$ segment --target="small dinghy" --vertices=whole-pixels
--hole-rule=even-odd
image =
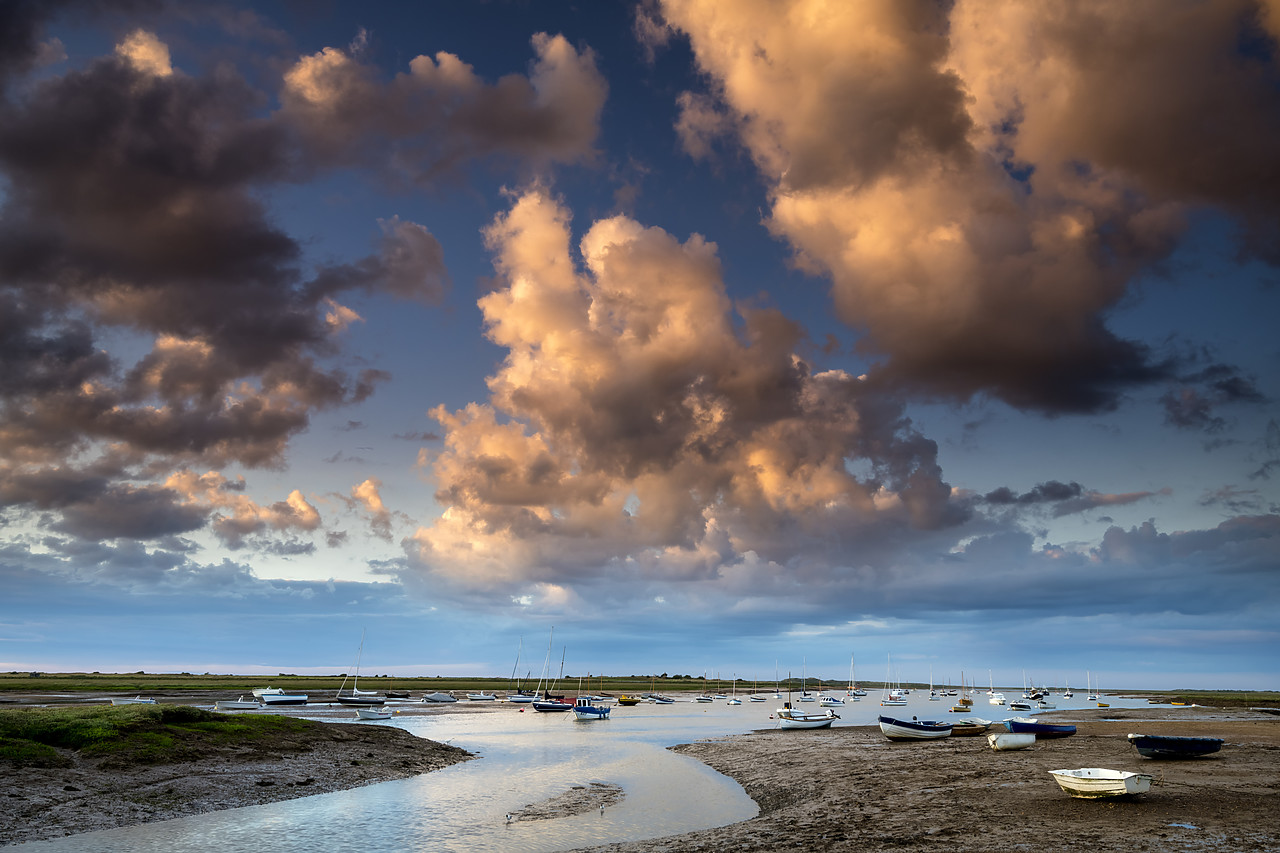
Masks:
[[[1148,735],[1131,733],[1126,736],[1141,756],[1156,759],[1173,759],[1194,758],[1218,752],[1224,742],[1222,738],[1203,737]]]
[[[1154,780],[1151,775],[1103,768],[1080,768],[1049,771],[1050,774],[1064,791],[1073,797],[1086,798],[1101,798],[1141,794],[1149,791]]]
[[[1029,747],[1036,743],[1036,735],[1031,733],[1016,733],[1015,732],[994,732],[987,735],[988,743],[994,751],[1004,751],[1024,749]]]

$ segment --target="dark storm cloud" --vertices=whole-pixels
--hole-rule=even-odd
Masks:
[[[313,411],[365,401],[389,375],[375,367],[353,373],[325,362],[341,354],[334,337],[360,317],[337,301],[353,291],[437,303],[449,285],[442,249],[425,227],[393,217],[384,221],[372,255],[305,273],[299,243],[273,223],[260,199],[264,189],[313,176],[315,163],[297,147],[298,131],[290,119],[267,111],[268,99],[226,66],[196,78],[171,67],[167,47],[150,33],[134,31],[113,55],[24,86],[9,85],[0,104],[0,172],[5,180],[0,225],[0,497],[14,511],[38,510],[54,530],[85,537],[153,539],[200,528],[216,504],[193,503],[146,479],[185,466],[280,465],[291,438],[307,427]],[[88,13],[91,4],[5,3],[0,72],[20,73],[33,67],[48,20],[71,8]],[[251,504],[237,519],[219,521],[214,532],[234,542],[280,525],[255,526],[254,515],[272,516],[272,508]],[[104,346],[116,332],[153,342],[149,351],[122,365]],[[113,466],[91,457],[110,445]],[[280,546],[295,553],[307,546],[286,542]],[[116,12],[144,4],[116,4]]]

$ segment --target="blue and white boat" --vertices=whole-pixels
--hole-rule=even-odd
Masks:
[[[953,731],[951,722],[929,720],[921,721],[914,717],[910,720],[903,720],[879,715],[878,720],[882,732],[889,740],[928,740],[949,737]]]
[[[1004,721],[1005,727],[1012,733],[1034,734],[1038,739],[1046,739],[1067,737],[1075,734],[1077,730],[1076,725],[1054,724],[1041,723],[1035,718],[1014,717]]]
[[[576,720],[585,721],[609,719],[610,707],[593,702],[590,697],[580,697],[572,707]]]

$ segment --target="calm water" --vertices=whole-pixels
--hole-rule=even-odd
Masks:
[[[665,748],[671,745],[775,726],[771,716],[780,703],[774,699],[755,704],[744,698],[742,706],[691,702],[614,708],[610,720],[578,723],[569,713],[544,714],[505,704],[484,712],[406,714],[384,722],[350,724],[399,726],[415,734],[466,748],[481,758],[422,776],[294,800],[17,846],[9,849],[109,853],[116,851],[255,853],[272,847],[321,848],[328,853],[374,849],[413,851],[473,851],[504,848],[539,853],[616,841],[644,839],[734,823],[754,816],[758,810],[737,783]],[[554,820],[506,823],[505,814],[591,782],[609,782],[625,789],[624,801],[604,811]],[[872,725],[881,712],[894,716],[953,719],[963,716],[947,712],[953,700],[932,701],[917,691],[906,707],[880,708],[877,694],[836,709],[839,725]],[[997,720],[1020,713],[987,704],[985,695],[977,694],[972,715]],[[1079,692],[1073,701],[1053,697],[1059,709],[1095,707]],[[1145,701],[1106,697],[1114,708],[1146,707]]]

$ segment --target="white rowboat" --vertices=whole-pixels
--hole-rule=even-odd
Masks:
[[[1036,735],[1031,733],[995,732],[987,735],[988,742],[992,749],[998,751],[1014,750],[1028,748],[1036,743]]]
[[[1149,791],[1153,780],[1152,775],[1101,768],[1082,768],[1049,771],[1061,788],[1071,796],[1085,798],[1099,798],[1141,794]]]

